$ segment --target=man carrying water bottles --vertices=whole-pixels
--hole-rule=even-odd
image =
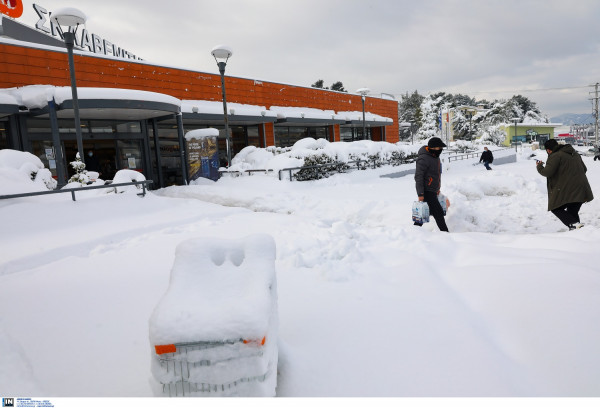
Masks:
[[[419,202],[424,200],[428,204],[430,213],[434,218],[440,231],[448,232],[448,228],[445,221],[443,208],[438,200],[441,186],[441,178],[442,168],[440,158],[443,148],[447,146],[439,137],[433,137],[428,142],[427,146],[422,146],[418,152],[418,157],[416,161],[415,184]],[[415,225],[421,226],[421,224],[415,222]]]

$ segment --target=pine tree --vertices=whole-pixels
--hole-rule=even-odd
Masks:
[[[412,94],[402,95],[401,100],[398,105],[398,114],[399,122],[407,122],[411,123],[412,131],[418,130],[421,126],[422,117],[421,104],[424,100],[424,96],[420,95],[416,89]],[[401,128],[400,138],[409,138],[411,134],[411,128]]]
[[[75,174],[68,180],[68,183],[79,183],[83,185],[87,184],[90,180],[90,179],[85,168],[85,163],[82,161],[78,151],[76,155],[76,160],[70,163],[74,170],[75,170]]]
[[[324,86],[324,80],[322,79],[320,79],[311,85],[311,87],[316,88],[325,89],[329,89],[325,87]]]
[[[342,92],[347,92],[344,88],[343,83],[340,81],[336,81],[338,82],[333,83],[331,87],[331,90]]]

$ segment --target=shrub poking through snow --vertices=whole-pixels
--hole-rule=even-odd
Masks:
[[[348,170],[349,166],[345,163],[337,161],[337,157],[332,157],[324,153],[318,153],[304,157],[304,161],[303,168],[295,174],[295,178],[300,181],[312,180],[316,180],[329,177],[330,174],[335,173],[342,173]]]
[[[78,183],[83,186],[87,184],[91,180],[85,168],[85,163],[82,161],[78,151],[76,155],[76,160],[69,163],[73,168],[75,170],[75,174],[68,180],[68,183]]]

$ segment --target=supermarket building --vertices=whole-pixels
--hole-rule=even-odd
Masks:
[[[85,33],[78,43],[83,49],[76,49],[74,57],[84,154],[92,150],[99,161],[103,179],[111,179],[116,171],[123,168],[136,169],[154,181],[154,188],[187,183],[184,135],[189,131],[209,127],[219,129],[219,155],[226,156],[221,75],[158,65],[146,62],[97,37]],[[56,177],[60,165],[67,177],[73,172],[68,163],[75,159],[77,148],[67,51],[62,40],[18,22],[18,18],[2,17],[0,31],[0,147],[31,152],[40,158]],[[349,141],[363,139],[362,95],[235,77],[225,76],[229,127],[232,143],[232,157],[246,146],[265,147],[269,146],[286,147],[305,137],[324,138],[330,141]],[[389,98],[366,96],[365,103],[366,140],[398,142],[398,101]],[[61,149],[63,161],[56,160],[56,149]]]

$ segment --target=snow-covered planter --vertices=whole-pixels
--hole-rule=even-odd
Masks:
[[[241,239],[231,240],[211,238],[188,239],[177,246],[168,289],[154,310],[149,322],[149,336],[152,349],[151,371],[155,381],[152,385],[156,396],[187,397],[207,396],[274,397],[277,383],[278,340],[277,287],[275,269],[275,242],[269,234],[255,234]]]
[[[125,169],[117,171],[113,179],[112,184],[128,183],[135,182],[141,182],[146,180],[145,176],[141,173],[134,170]],[[113,191],[116,193],[131,192],[138,192],[144,188],[140,183],[135,185],[125,186],[121,186],[115,187]],[[107,191],[111,191],[110,189]]]

